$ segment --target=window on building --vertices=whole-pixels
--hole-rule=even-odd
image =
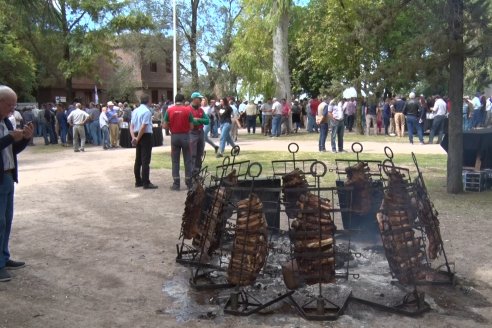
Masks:
[[[158,90],[152,90],[151,93],[152,103],[156,104],[159,103]]]
[[[172,73],[172,60],[170,58],[166,58],[166,72],[168,73]]]
[[[150,65],[150,71],[153,72],[157,72],[157,63],[155,62],[151,62]]]

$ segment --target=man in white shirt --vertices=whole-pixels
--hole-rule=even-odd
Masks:
[[[73,127],[73,142],[74,152],[81,152],[79,151],[85,152],[84,146],[85,146],[86,137],[84,125],[89,118],[89,114],[86,111],[82,110],[82,105],[77,102],[75,110],[71,112],[67,118],[68,123]],[[78,145],[78,141],[80,137],[80,148]]]
[[[332,152],[336,154],[337,150],[336,146],[338,145],[338,152],[342,152],[346,152],[343,145],[344,139],[344,131],[345,127],[344,120],[344,115],[343,104],[340,100],[337,104],[338,99],[334,98],[328,106],[328,114],[331,133],[331,142]]]
[[[273,98],[272,111],[272,137],[279,137],[281,133],[281,123],[282,105],[278,99],[277,98]]]
[[[445,116],[447,112],[447,103],[443,100],[441,96],[437,95],[436,100],[432,109],[431,109],[434,114],[434,117],[429,137],[429,144],[433,144],[433,139],[437,131],[438,134],[438,144],[440,144],[443,138],[444,134],[444,130]]]
[[[491,125],[492,123],[492,97],[489,97],[486,102],[486,114],[485,127],[487,127]]]
[[[14,127],[18,129],[20,129],[21,128],[23,119],[21,113],[16,109],[13,114],[13,115],[15,119],[15,123]]]
[[[475,96],[472,100],[473,107],[472,126],[474,128],[476,128],[482,125],[483,120],[482,111],[482,104],[480,100],[480,96],[481,96],[479,92],[477,92]]]

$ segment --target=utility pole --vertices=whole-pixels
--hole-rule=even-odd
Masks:
[[[176,4],[176,0],[173,0],[173,29],[174,33],[173,40],[173,97],[172,101],[174,102],[175,97],[178,91],[177,89],[177,85],[178,71],[177,67],[178,63],[177,52],[177,21]]]

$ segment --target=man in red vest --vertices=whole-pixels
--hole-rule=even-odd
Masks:
[[[183,154],[184,165],[185,169],[185,183],[189,189],[191,186],[191,172],[192,168],[191,163],[190,138],[190,131],[193,127],[193,117],[191,111],[191,107],[183,104],[185,99],[182,94],[177,94],[175,97],[175,104],[166,110],[163,120],[163,129],[169,129],[171,133],[171,151],[172,167],[173,185],[171,186],[171,190],[178,191],[180,190],[180,175],[179,171],[180,167],[180,155]]]

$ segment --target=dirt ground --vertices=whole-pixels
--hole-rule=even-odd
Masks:
[[[426,288],[433,311],[417,319],[382,313],[366,307],[350,305],[345,315],[335,322],[313,323],[300,318],[287,308],[282,315],[256,315],[249,317],[223,316],[219,308],[188,287],[189,270],[174,262],[186,192],[169,192],[171,177],[169,170],[151,170],[151,180],[160,187],[156,190],[134,189],[132,169],[135,150],[123,149],[104,151],[100,148],[88,147],[85,153],[75,153],[70,149],[54,152],[39,152],[34,146],[20,154],[20,183],[16,187],[14,227],[11,242],[12,258],[27,261],[27,267],[12,272],[12,281],[0,284],[0,327],[248,327],[395,327],[491,327],[492,278],[491,236],[492,228],[490,211],[484,211],[483,216],[471,219],[455,216],[444,208],[439,208],[443,236],[448,256],[457,263],[456,268],[460,282],[458,287]],[[287,141],[277,141],[268,144],[260,141],[242,143],[244,157],[249,149],[286,149]],[[397,152],[442,152],[438,146],[413,147],[399,144]],[[169,140],[165,140],[165,146],[154,149],[153,156],[167,156]],[[383,146],[367,142],[365,149],[381,153]],[[202,307],[194,306],[201,301]]]

